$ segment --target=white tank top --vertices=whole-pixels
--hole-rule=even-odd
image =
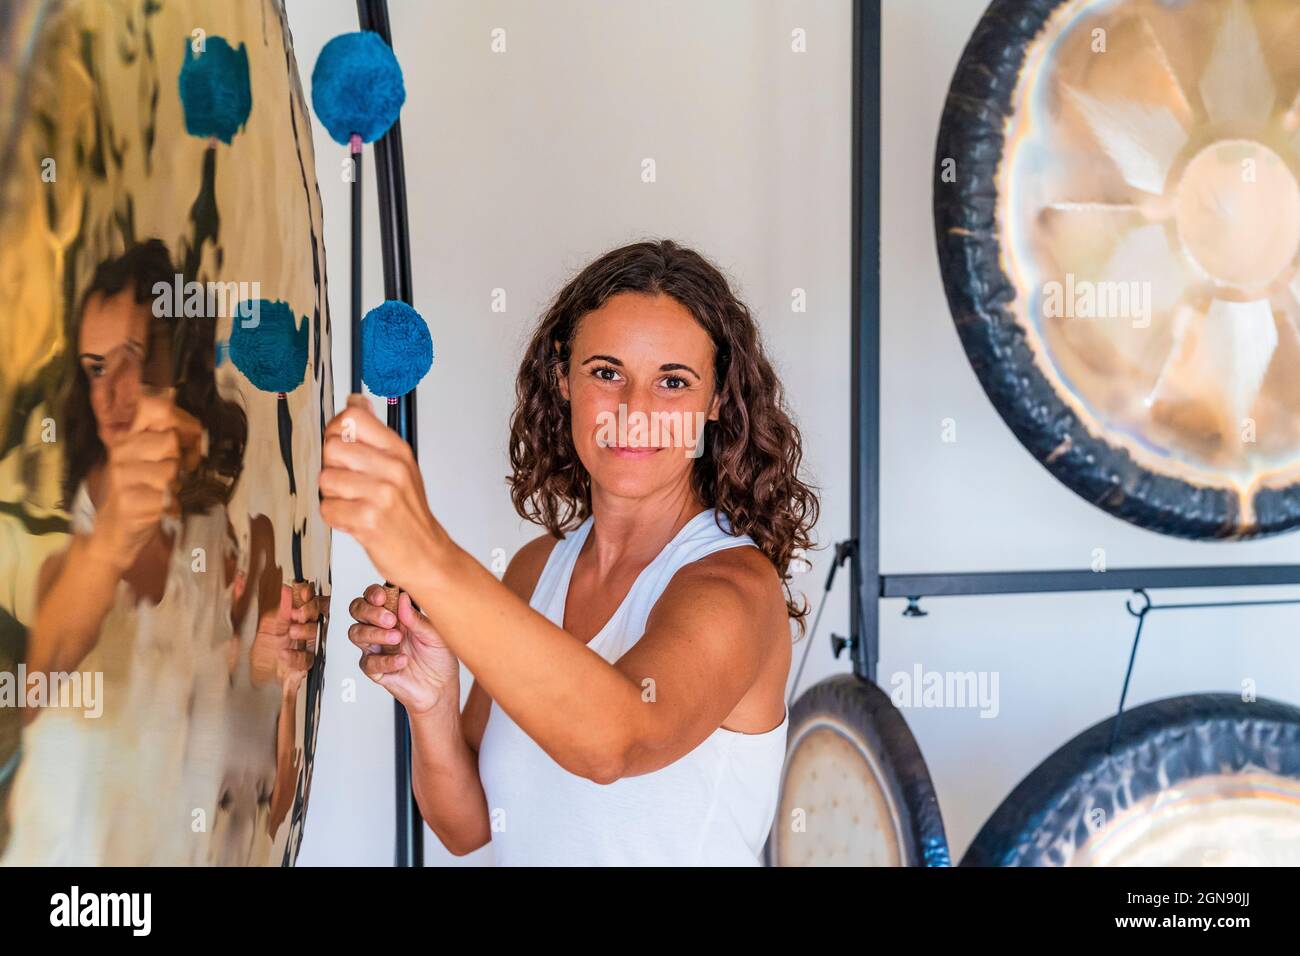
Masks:
[[[756,866],[775,814],[780,772],[784,760],[788,713],[777,727],[762,734],[747,734],[720,728],[689,753],[660,770],[601,785],[566,771],[528,737],[494,700],[479,749],[479,771],[489,807],[495,863],[499,865],[664,866]],[[755,543],[748,535],[731,535],[725,516],[709,509],[692,518],[641,573],[620,606],[588,647],[613,664],[642,636],[648,615],[678,569],[717,551]],[[576,531],[554,545],[529,604],[561,628],[572,569],[594,522],[590,516]]]

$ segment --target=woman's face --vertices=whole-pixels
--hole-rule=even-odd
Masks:
[[[136,303],[130,290],[110,296],[94,295],[85,304],[77,347],[80,365],[88,380],[91,406],[95,415],[99,439],[109,449],[126,434],[134,418],[141,390],[142,372],[147,355],[150,313],[147,307]]]
[[[580,460],[591,475],[593,485],[619,497],[639,498],[685,480],[701,450],[705,421],[717,419],[714,373],[715,348],[709,335],[684,306],[669,296],[620,293],[580,320],[571,350],[568,374],[560,380],[561,392],[570,403],[572,434]]]

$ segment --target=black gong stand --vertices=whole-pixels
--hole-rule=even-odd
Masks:
[[[881,601],[906,598],[905,617],[922,617],[921,598],[1099,591],[1134,591],[1146,600],[1146,609],[1128,608],[1139,621],[1128,666],[1131,673],[1143,619],[1149,611],[1300,603],[1296,600],[1216,602],[1175,605],[1153,605],[1146,593],[1155,589],[1249,587],[1300,585],[1300,565],[1261,565],[1157,567],[1105,570],[1042,570],[912,574],[882,574],[880,570],[880,338],[881,0],[855,0],[853,9],[852,260],[852,381],[851,450],[852,474],[851,538],[839,546],[835,562],[850,560],[852,589],[849,638],[831,636],[836,657],[846,646],[851,652],[854,673],[864,680],[877,681]],[[1119,706],[1122,713],[1128,686],[1127,675]]]
[[[401,127],[399,118],[374,145],[385,299],[398,300],[413,306],[409,237]],[[412,787],[412,744],[408,717],[402,704],[394,700],[395,862],[396,867],[423,867],[423,820]],[[416,388],[412,389],[387,408],[387,424],[403,438],[416,454]],[[372,31],[392,46],[387,0],[356,0],[360,29]],[[353,322],[353,383],[356,390],[360,372],[359,327]],[[354,287],[352,294],[355,313],[361,290]],[[354,261],[353,283],[360,269]]]

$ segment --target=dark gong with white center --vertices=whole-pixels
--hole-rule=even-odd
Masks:
[[[950,858],[937,798],[921,752],[901,713],[880,688],[851,674],[829,678],[810,688],[792,707],[778,804],[766,851],[767,864],[774,866],[946,866]]]
[[[1096,506],[1144,528],[1187,538],[1231,539],[1285,532],[1300,524],[1300,13],[1291,0],[994,0],[974,31],[952,81],[938,139],[934,207],[939,256],[947,297],[965,350],[987,394],[1018,438],[1057,478]]]
[[[1017,786],[981,829],[961,862],[963,866],[1182,866],[1297,865],[1300,861],[1300,708],[1270,700],[1245,700],[1229,694],[1204,694],[1159,700],[1125,712],[1117,735],[1114,717],[1083,732],[1049,757]]]

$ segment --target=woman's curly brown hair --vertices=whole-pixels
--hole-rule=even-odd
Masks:
[[[796,603],[790,589],[790,564],[797,551],[812,547],[810,532],[818,517],[819,503],[813,488],[800,480],[801,434],[784,407],[781,385],[763,351],[756,324],[721,272],[701,255],[670,240],[637,242],[606,253],[582,270],[559,293],[541,319],[526,350],[516,381],[516,403],[510,422],[511,497],[517,513],[559,537],[580,525],[591,512],[590,477],[579,458],[572,438],[569,407],[560,394],[558,382],[567,372],[571,346],[580,320],[618,293],[665,294],[687,308],[710,336],[715,348],[715,380],[720,392],[718,419],[706,424],[703,453],[693,461],[692,485],[702,502],[726,516],[735,534],[748,534],[776,568],[785,588],[787,610],[802,635],[808,608],[806,599]]]

